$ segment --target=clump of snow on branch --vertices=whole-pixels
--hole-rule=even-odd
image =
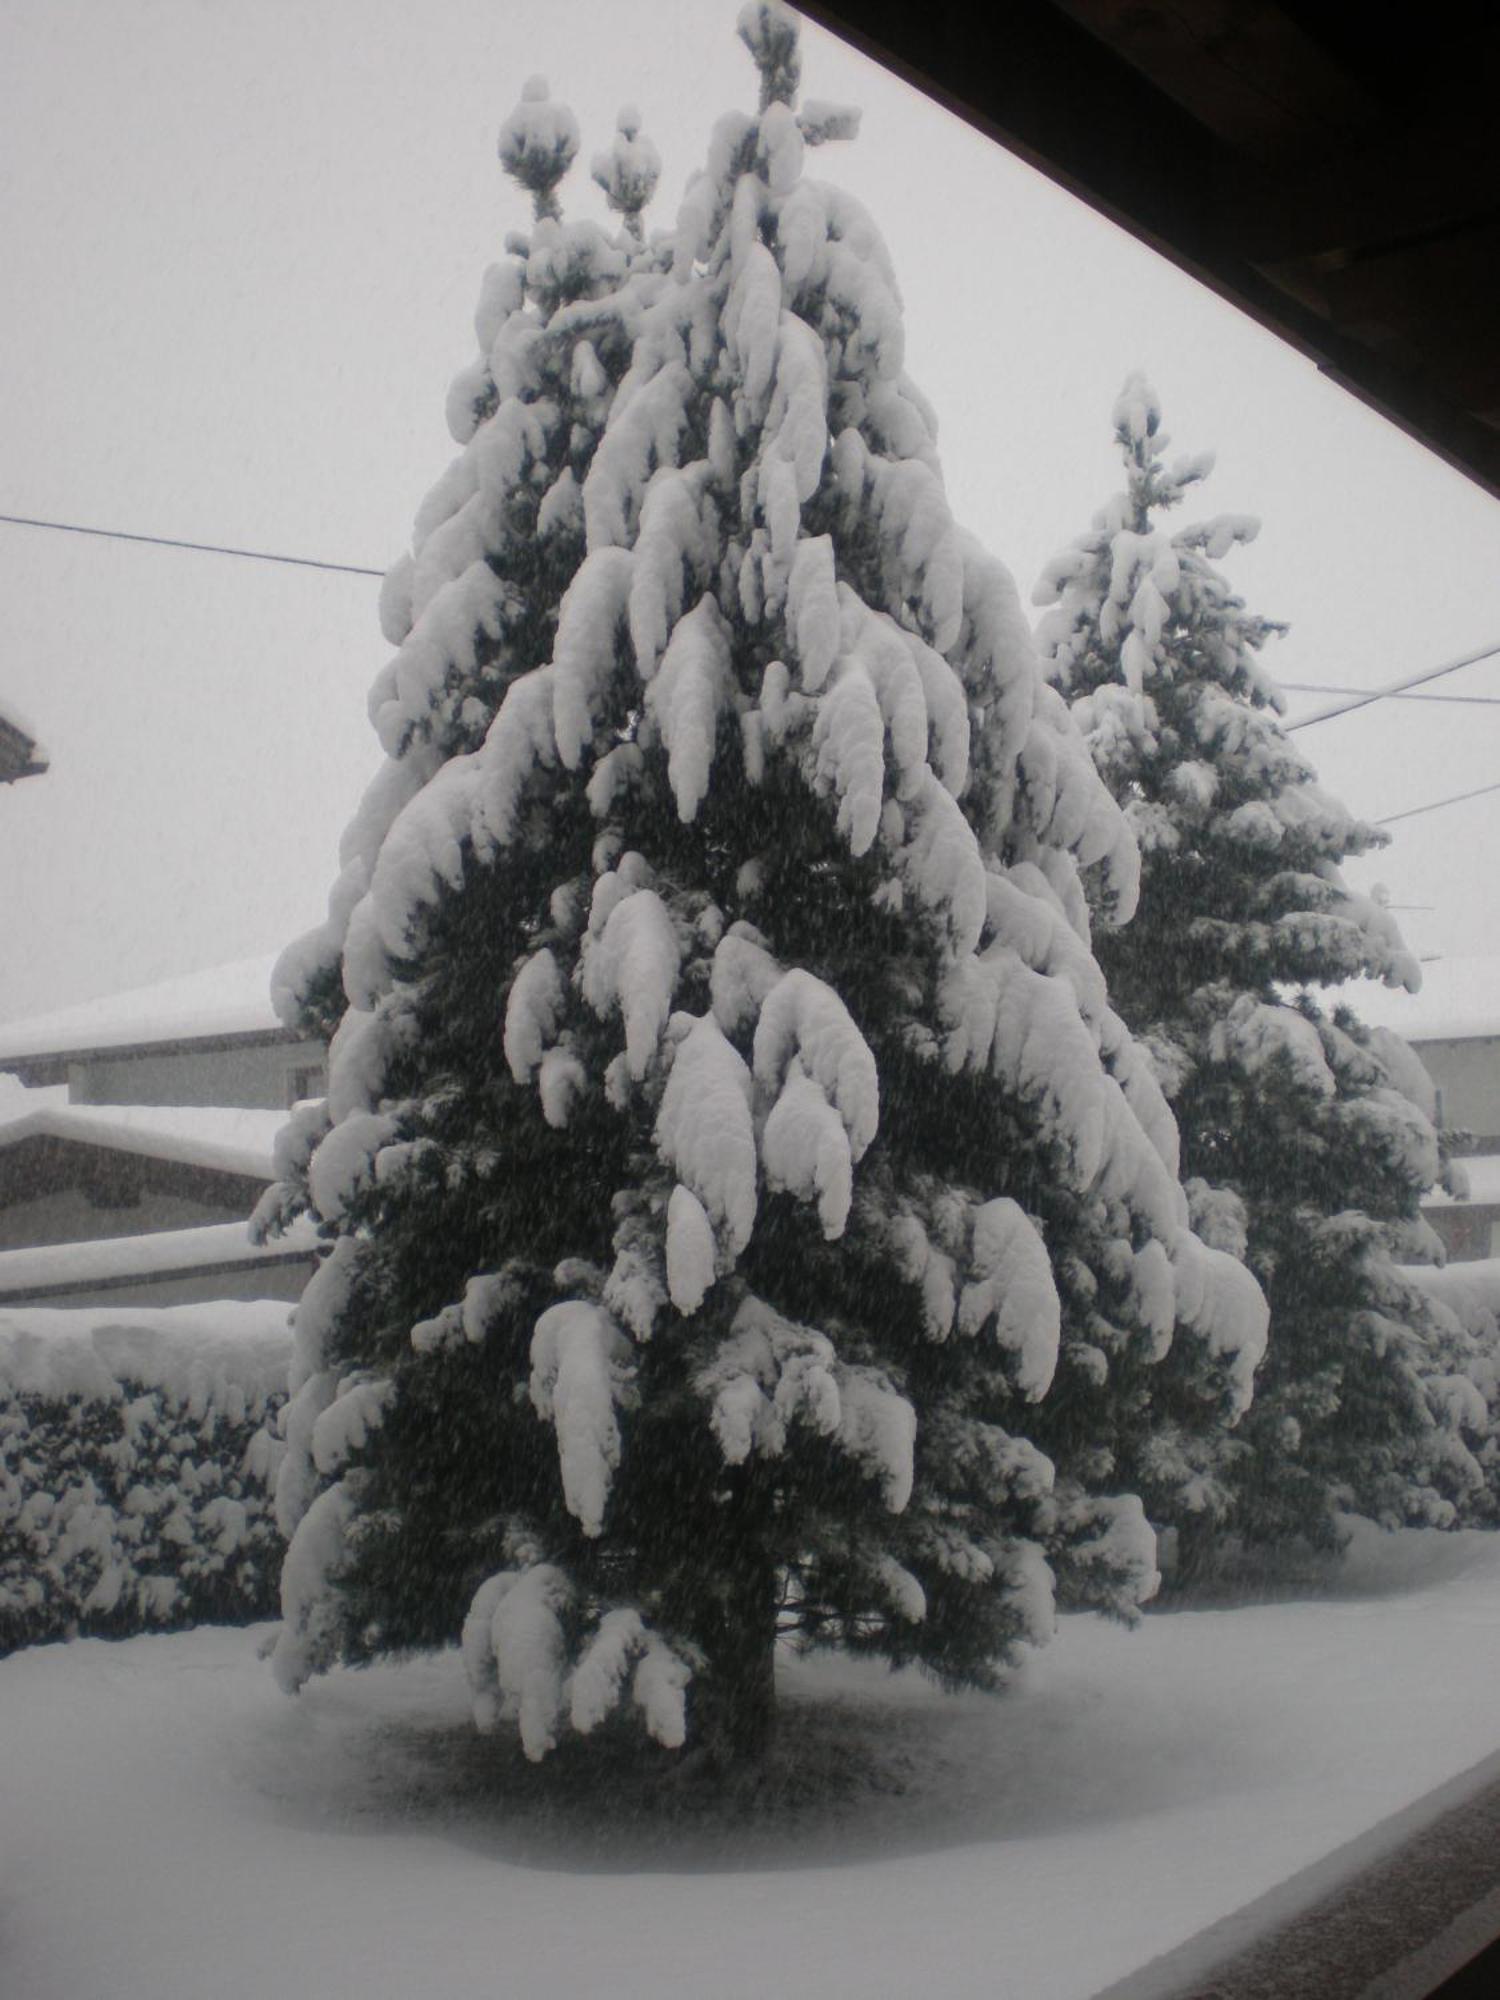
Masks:
[[[364,1448],[389,1406],[393,1396],[392,1384],[358,1374],[340,1383],[335,1397],[314,1421],[310,1434],[311,1454],[320,1474],[332,1477],[342,1471],[350,1459]]]
[[[1255,1371],[1265,1354],[1268,1339],[1269,1307],[1252,1274],[1238,1258],[1225,1250],[1207,1246],[1185,1229],[1171,1248],[1177,1317],[1204,1338],[1211,1353],[1227,1362],[1232,1415],[1241,1415],[1251,1402]]]
[[[681,959],[680,948],[669,912],[655,891],[641,887],[615,901],[601,927],[587,939],[583,961],[583,997],[602,1019],[618,1011],[624,1020],[627,1070],[637,1082],[645,1076],[669,1017]]]
[[[755,1032],[753,1066],[756,1084],[773,1098],[782,1088],[791,1063],[795,1060],[838,1114],[847,1135],[851,1157],[856,1164],[875,1136],[879,1120],[879,1083],[874,1056],[837,993],[814,975],[798,968],[785,974],[763,999]]]
[[[612,1610],[603,1617],[572,1674],[569,1685],[569,1711],[573,1727],[585,1735],[601,1724],[622,1702],[628,1685],[632,1700],[643,1716],[648,1734],[667,1748],[680,1748],[686,1737],[685,1691],[691,1675],[687,1664],[648,1626],[637,1611],[629,1607]]]
[[[329,1587],[337,1578],[347,1558],[347,1539],[355,1508],[346,1482],[341,1480],[325,1488],[311,1501],[292,1537],[281,1572],[281,1622],[272,1656],[272,1667],[280,1687],[291,1693],[337,1658],[338,1618]]]
[[[764,1001],[783,976],[783,969],[766,948],[763,937],[750,925],[740,922],[733,924],[715,949],[711,978],[713,1015],[724,1034],[732,1035],[757,1018]]]
[[[559,966],[551,951],[544,948],[527,960],[514,979],[507,999],[503,1037],[504,1053],[516,1082],[526,1082],[539,1066],[549,1045],[554,1041],[563,1012],[565,996]]]
[[[732,684],[728,635],[712,596],[705,596],[690,615],[678,621],[658,670],[647,689],[646,709],[656,722],[668,752],[669,780],[681,821],[691,824],[708,790],[720,714],[729,701]]]
[[[722,1234],[727,1257],[736,1258],[749,1242],[757,1208],[755,1135],[752,1120],[752,1076],[743,1059],[725,1037],[712,1015],[691,1021],[677,1047],[662,1098],[656,1128],[657,1150],[696,1199],[714,1228]]]
[[[673,1189],[668,1206],[665,1259],[668,1294],[674,1307],[687,1317],[697,1311],[716,1276],[716,1247],[713,1229],[703,1205],[688,1188],[680,1184]]]
[[[1337,1089],[1317,1026],[1292,1007],[1256,1001],[1251,995],[1241,995],[1211,1033],[1210,1053],[1219,1059],[1233,1062],[1251,1075],[1272,1066],[1283,1066],[1300,1088],[1312,1096],[1332,1100]]]
[[[552,1564],[536,1563],[522,1570],[502,1572],[484,1582],[475,1595],[461,1633],[461,1652],[470,1685],[476,1724],[483,1733],[494,1731],[504,1702],[516,1714],[523,1750],[530,1761],[540,1761],[556,1744],[563,1709],[566,1646],[561,1617],[573,1597],[566,1573]]]
[[[820,1084],[806,1072],[799,1058],[793,1057],[761,1135],[761,1154],[769,1187],[816,1204],[825,1237],[832,1241],[844,1233],[852,1198],[853,1165],[847,1131]]]
[[[476,1722],[483,1733],[492,1732],[505,1712],[514,1714],[527,1758],[540,1762],[557,1744],[565,1718],[579,1734],[589,1735],[629,1698],[652,1738],[667,1748],[680,1748],[686,1737],[686,1691],[692,1674],[686,1661],[630,1606],[615,1607],[601,1615],[571,1667],[564,1620],[575,1610],[574,1593],[565,1572],[554,1564],[536,1562],[489,1577],[474,1595],[460,1642]]]
[[[788,1449],[799,1424],[819,1436],[833,1439],[878,1482],[885,1506],[894,1514],[904,1511],[912,1494],[917,1417],[913,1406],[881,1372],[841,1362],[832,1339],[787,1319],[754,1295],[744,1300],[710,1362],[697,1375],[695,1386],[710,1407],[710,1423],[727,1463],[740,1464],[753,1454],[776,1458]]]
[[[969,1337],[990,1326],[999,1345],[1012,1355],[1015,1386],[1031,1401],[1044,1395],[1055,1373],[1060,1341],[1061,1309],[1047,1251],[1035,1224],[1013,1200],[999,1197],[982,1205],[974,1214],[968,1279],[958,1297],[957,1329]]]
[[[620,1461],[620,1435],[615,1411],[632,1400],[631,1346],[609,1315],[587,1301],[568,1301],[549,1308],[537,1322],[531,1345],[530,1397],[539,1417],[552,1425],[556,1433],[565,1505],[590,1537],[601,1535],[613,1475]]]

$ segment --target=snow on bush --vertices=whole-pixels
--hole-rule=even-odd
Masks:
[[[81,1632],[112,1636],[198,1622],[240,1622],[264,1616],[274,1607],[283,1543],[273,1517],[271,1486],[281,1450],[271,1428],[284,1396],[291,1341],[284,1304],[234,1301],[164,1308],[26,1308],[0,1313],[0,1652]]]
[[[1447,1432],[1466,1435],[1485,1480],[1485,1501],[1478,1511],[1487,1522],[1500,1521],[1500,1257],[1449,1263],[1445,1266],[1415,1265],[1402,1266],[1401,1275],[1429,1301],[1439,1314],[1455,1320],[1463,1338],[1451,1341],[1451,1350],[1464,1356],[1463,1370],[1430,1379],[1426,1386],[1437,1417]]]

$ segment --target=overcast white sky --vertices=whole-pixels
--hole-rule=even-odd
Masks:
[[[417,504],[454,451],[441,418],[447,379],[472,357],[470,318],[482,269],[527,210],[495,162],[495,134],[527,76],[540,70],[581,117],[585,156],[607,142],[620,100],[637,101],[666,165],[652,220],[664,226],[721,110],[754,106],[754,71],[734,35],[735,0],[160,0],[0,0],[0,511],[382,567],[402,548]],[[1263,537],[1228,565],[1253,606],[1294,626],[1271,663],[1284,679],[1370,686],[1500,638],[1497,504],[1320,378],[1312,366],[946,113],[810,25],[804,36],[806,91],[864,107],[861,140],[818,154],[814,170],[857,191],[886,233],[907,300],[909,370],[937,406],[954,512],[1014,569],[1023,589],[1117,485],[1108,414],[1123,374],[1144,365],[1157,384],[1176,445],[1219,452],[1202,510],[1258,513]],[[382,660],[374,581],[0,526],[1,690],[35,721],[54,758],[50,774],[0,792],[0,1020],[275,948],[321,915],[340,830],[378,756],[363,697]],[[1500,708],[1388,702],[1303,736],[1328,785],[1370,818],[1426,803],[1497,777]],[[1360,880],[1388,883],[1422,954],[1482,953],[1500,936],[1499,795],[1412,820]],[[1500,660],[1442,681],[1435,693],[1500,695]],[[570,213],[604,214],[581,165],[563,187]]]

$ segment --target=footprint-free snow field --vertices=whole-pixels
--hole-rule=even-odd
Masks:
[[[778,1750],[763,1786],[725,1799],[664,1777],[673,1760],[624,1744],[603,1778],[597,1754],[528,1766],[510,1738],[479,1739],[456,1654],[326,1677],[287,1699],[258,1655],[264,1627],[38,1648],[0,1662],[0,1990],[12,2000],[256,2000],[293,1991],[321,2000],[382,2000],[455,1993],[655,2000],[933,1996],[954,2000],[1081,2000],[1253,1899],[1499,1747],[1500,1543],[1488,1536],[1361,1537],[1335,1597],[1152,1616],[1134,1633],[1089,1617],[1070,1618],[1005,1697],[947,1696],[917,1678],[829,1659],[786,1663]]]

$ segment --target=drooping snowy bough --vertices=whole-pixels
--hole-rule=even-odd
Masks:
[[[1415,989],[1421,975],[1388,911],[1344,881],[1341,863],[1386,841],[1321,788],[1306,757],[1277,721],[1284,702],[1259,655],[1277,627],[1247,611],[1216,563],[1259,529],[1250,517],[1223,516],[1173,531],[1161,517],[1212,469],[1208,454],[1168,461],[1156,397],[1142,378],[1130,379],[1113,412],[1128,483],[1080,538],[1050,564],[1038,587],[1043,657],[1141,843],[1141,905],[1131,926],[1098,941],[1116,1006],[1155,1057],[1181,1129],[1184,1174],[1201,1233],[1248,1262],[1271,1301],[1271,1338],[1249,1420],[1226,1433],[1174,1359],[1144,1415],[1116,1401],[1105,1414],[1155,1519],[1174,1522],[1201,1564],[1226,1534],[1260,1543],[1336,1540],[1338,1513],[1353,1509],[1390,1524],[1449,1525],[1493,1508],[1480,1458],[1488,1421],[1471,1342],[1394,1261],[1442,1256],[1418,1211],[1419,1196],[1446,1171],[1432,1123],[1436,1104],[1422,1065],[1396,1036],[1363,1029],[1346,1006],[1327,1014],[1308,991],[1364,976]]]
[[[311,1203],[332,1246],[301,1304],[282,1513],[292,1536],[276,1667],[289,1688],[335,1660],[462,1637],[480,1725],[513,1715],[529,1755],[632,1711],[658,1741],[753,1753],[768,1727],[777,1632],[867,1648],[981,1685],[1050,1629],[1057,1587],[1126,1615],[1156,1584],[1152,1533],[1106,1456],[1070,1440],[1054,1460],[1034,1440],[1062,1355],[1136,1379],[1184,1332],[1213,1348],[1226,1412],[1243,1407],[1264,1334],[1264,1304],[1240,1265],[1191,1235],[1164,1097],[1103,995],[1079,875],[1097,869],[1118,915],[1135,897],[1137,850],[1059,697],[1043,684],[1010,576],[953,523],[938,470],[933,412],[903,373],[901,303],[885,247],[857,201],[803,174],[806,148],[853,132],[853,113],[795,102],[799,62],[792,15],[756,0],[740,23],[763,80],[758,116],[725,116],[671,233],[642,241],[643,138],[632,114],[596,174],[629,226],[618,236],[561,220],[555,193],[577,133],[537,83],[504,129],[501,153],[534,194],[537,220],[483,283],[478,360],[449,398],[461,455],[427,501],[382,602],[394,653],[370,704],[388,759],[351,825],[327,924],[286,954],[277,981],[288,1018],[333,1031],[329,1100],[291,1128],[266,1223]]]

